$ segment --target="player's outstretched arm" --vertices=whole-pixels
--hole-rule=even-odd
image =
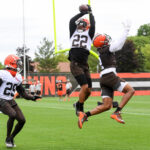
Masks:
[[[123,24],[123,28],[124,28],[122,35],[117,39],[113,40],[110,45],[110,50],[109,48],[110,52],[115,52],[121,50],[127,38],[128,34],[130,30],[131,25],[131,21],[130,20],[126,20],[121,24]]]
[[[43,97],[37,95],[33,96],[26,93],[25,89],[23,87],[21,83],[17,88],[16,91],[17,89],[17,91],[21,96],[27,100],[37,101],[35,100],[40,99]]]

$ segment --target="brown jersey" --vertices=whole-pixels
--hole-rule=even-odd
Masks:
[[[97,50],[99,53],[100,65],[102,70],[107,69],[105,68],[115,67],[116,69],[116,62],[115,53],[110,52],[109,50],[109,46],[106,47],[100,48],[97,49]]]

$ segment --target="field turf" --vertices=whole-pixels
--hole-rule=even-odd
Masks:
[[[114,111],[114,109],[95,116],[90,117],[87,122],[85,122],[82,129],[78,129],[77,122],[78,118],[75,116],[75,112],[72,106],[74,102],[76,102],[77,98],[71,98],[71,102],[58,101],[57,97],[44,98],[36,102],[29,101],[22,99],[18,99],[16,100],[18,104],[22,110],[26,118],[26,123],[22,131],[17,135],[15,139],[15,143],[17,146],[14,150],[150,150],[150,96],[134,96],[130,102],[126,106],[123,110],[122,116],[126,123],[127,124],[121,124],[110,118],[110,114]],[[0,113],[0,150],[6,150],[4,140],[5,142],[6,134],[7,116]],[[85,110],[89,110],[95,107],[98,100],[100,100],[100,97],[90,97],[85,105]],[[115,100],[120,101],[120,97],[115,97]]]

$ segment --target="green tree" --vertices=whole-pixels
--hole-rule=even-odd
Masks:
[[[136,53],[136,49],[134,44],[133,41],[129,40],[127,40],[124,45],[122,49],[123,50],[119,50],[121,51],[116,52],[117,68],[117,72],[136,72],[143,71],[144,69],[144,58],[141,53]]]
[[[59,53],[55,55],[55,58],[57,62],[69,62],[68,57],[68,53],[66,52],[64,53]]]
[[[54,53],[55,47],[54,49],[53,42],[54,41],[49,42],[47,38],[43,38],[43,41],[39,43],[42,45],[38,46],[38,52],[35,52],[35,61],[39,63],[38,68],[39,72],[58,72],[58,71],[57,67],[58,63],[56,60]]]
[[[145,46],[141,48],[141,50],[145,58],[145,62],[144,69],[146,72],[150,72],[150,44],[146,44]]]
[[[135,46],[135,48],[139,50],[147,44],[149,44],[150,42],[150,37],[149,36],[145,37],[147,36],[132,36],[127,39],[132,40]]]
[[[150,42],[150,36],[136,36],[128,38],[133,41],[134,44],[136,49],[136,53],[138,54],[139,60],[139,64],[140,62],[143,66],[143,69],[139,71],[143,71],[144,72],[149,70],[149,64],[150,54],[148,52],[149,48],[148,50],[148,46]]]
[[[0,63],[0,69],[4,69],[4,65],[2,65],[1,61]]]
[[[150,24],[143,24],[145,25],[141,25],[139,29],[138,28],[138,32],[137,35],[140,36],[150,36]]]

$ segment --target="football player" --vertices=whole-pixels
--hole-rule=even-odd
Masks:
[[[5,60],[4,62],[5,68],[4,70],[0,70],[0,109],[6,116],[7,114],[9,118],[7,122],[7,135],[5,143],[7,147],[16,147],[16,145],[14,143],[14,139],[16,135],[20,132],[24,125],[26,120],[21,110],[14,99],[15,90],[16,91],[24,98],[28,100],[37,101],[35,100],[39,98],[38,96],[34,96],[28,95],[22,85],[22,77],[20,73],[19,72],[21,71],[22,67],[22,63],[19,57],[15,55],[8,55]],[[14,121],[17,120],[17,123],[13,130]]]
[[[68,101],[70,101],[70,97],[72,86],[72,84],[69,79],[67,79],[66,88],[66,94],[64,100],[65,102],[68,98]]]
[[[94,36],[95,32],[95,21],[94,17],[92,13],[91,7],[88,4],[86,10],[81,10],[80,8],[80,13],[79,13],[72,18],[71,18],[69,26],[70,32],[70,42],[71,48],[69,52],[70,68],[72,74],[75,78],[78,83],[81,87],[81,89],[79,95],[79,99],[74,105],[74,106],[76,110],[76,115],[78,111],[84,111],[84,107],[83,106],[85,101],[89,96],[91,92],[92,83],[91,80],[88,63],[87,64],[90,49],[91,49],[92,40]],[[86,14],[90,14],[89,15],[90,22],[88,19],[82,17]]]
[[[102,71],[101,72],[100,76],[101,94],[103,102],[103,104],[98,106],[90,111],[86,112],[87,113],[79,112],[79,116],[78,123],[79,128],[82,128],[83,123],[87,118],[88,117],[101,113],[110,109],[111,109],[112,101],[113,101],[114,91],[119,91],[123,93],[124,93],[124,95],[119,105],[116,109],[114,113],[111,114],[111,118],[116,120],[118,122],[123,124],[126,122],[122,119],[121,115],[121,111],[122,109],[127,103],[130,100],[134,93],[134,89],[124,80],[117,76],[116,69],[116,65],[115,52],[122,49],[123,46],[126,40],[131,25],[129,21],[127,21],[123,23],[124,27],[124,31],[121,37],[111,42],[111,37],[105,34],[100,34],[96,35],[93,41],[93,45],[97,48],[97,50],[99,53],[99,58]]]
[[[56,84],[57,90],[57,94],[59,98],[59,101],[62,101],[63,92],[63,88],[62,81],[60,79]]]

